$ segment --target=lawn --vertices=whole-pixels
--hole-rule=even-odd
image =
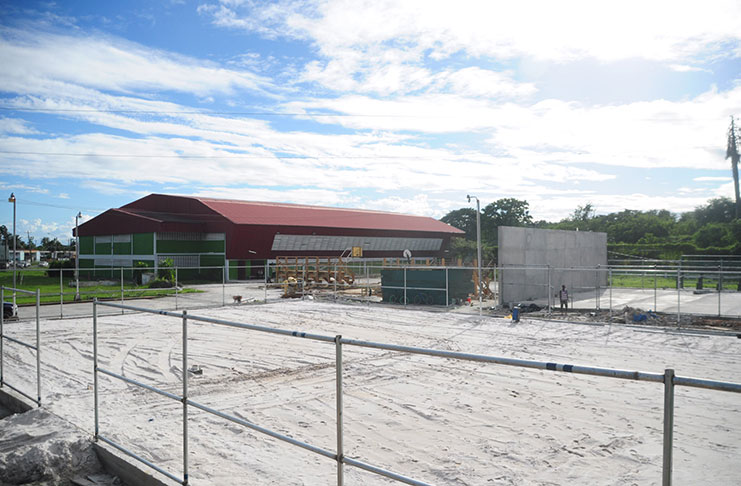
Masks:
[[[60,279],[56,277],[48,277],[45,270],[18,270],[17,275],[17,288],[34,292],[40,289],[40,303],[60,303],[61,299],[60,292]],[[121,281],[114,284],[99,284],[88,286],[89,282],[81,280],[80,295],[82,301],[90,301],[95,298],[102,299],[120,299],[122,291]],[[172,295],[176,292],[174,288],[151,289],[146,286],[138,286],[130,281],[123,281],[124,299]],[[64,275],[63,299],[65,303],[74,302],[75,294],[74,280],[71,276]],[[0,276],[0,286],[7,287],[13,287],[13,271],[1,271]],[[17,304],[26,304],[35,303],[35,296],[23,293],[16,293],[16,300]],[[177,293],[187,293],[198,292],[194,289],[182,289]],[[5,301],[9,300],[10,290],[5,290]]]
[[[677,288],[677,281],[676,274],[658,274],[655,276],[649,273],[644,275],[636,274],[618,274],[612,273],[612,283],[613,287],[633,288]],[[715,278],[703,277],[703,290],[709,290],[717,289],[718,279],[716,274]],[[732,279],[728,278],[723,280],[723,290],[738,290],[739,284],[738,279]],[[694,275],[691,277],[685,277],[683,281],[683,288],[688,289],[695,289],[697,286],[698,277]]]

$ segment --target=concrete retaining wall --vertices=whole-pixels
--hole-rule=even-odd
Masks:
[[[548,298],[549,294],[551,298],[560,287],[565,284],[570,293],[607,286],[608,272],[596,270],[598,265],[605,267],[607,263],[607,233],[600,233],[513,227],[498,227],[498,265],[503,268],[499,276],[500,303],[506,303]],[[550,274],[550,289],[548,265],[551,269]]]

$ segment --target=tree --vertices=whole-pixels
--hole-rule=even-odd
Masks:
[[[465,232],[465,238],[469,240],[476,240],[476,210],[472,208],[462,208],[448,212],[441,220],[443,222],[459,229]]]
[[[43,237],[41,241],[40,248],[45,251],[61,251],[65,249],[64,245],[60,242],[59,242],[57,238],[50,239],[49,237]]]
[[[697,246],[701,248],[716,247],[724,247],[732,244],[731,232],[729,230],[729,224],[717,223],[709,223],[696,232],[693,238]]]
[[[586,222],[594,218],[596,211],[591,203],[587,202],[584,206],[577,206],[577,207],[572,214],[571,220],[575,222]]]
[[[729,198],[725,197],[710,199],[707,204],[696,208],[691,212],[683,214],[681,220],[694,219],[699,227],[712,223],[730,223],[735,217],[735,209],[733,201]]]
[[[529,212],[529,202],[512,198],[503,198],[489,204],[482,210],[482,238],[491,243],[495,243],[498,239],[497,232],[499,226],[526,226],[532,224],[533,220]]]

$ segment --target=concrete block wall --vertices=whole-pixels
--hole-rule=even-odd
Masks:
[[[547,298],[565,284],[571,294],[607,286],[608,274],[605,270],[597,270],[597,266],[607,267],[607,233],[600,233],[513,227],[498,227],[498,261],[501,268],[499,280],[500,302],[506,303]],[[551,269],[549,288],[549,265]]]

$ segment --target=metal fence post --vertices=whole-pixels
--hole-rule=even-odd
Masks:
[[[722,282],[722,272],[723,271],[719,272],[718,285],[718,315],[720,318],[721,314],[721,296],[723,287]]]
[[[407,270],[406,266],[404,266],[403,273],[403,277],[404,277],[403,281],[404,285],[404,304],[406,307],[407,303]]]
[[[334,300],[337,300],[337,265],[335,262],[334,267],[334,275],[333,277],[334,281],[334,285],[333,296]]]
[[[97,441],[99,433],[99,417],[98,394],[98,357],[97,334],[97,297],[93,299],[93,345],[94,391],[94,440]]]
[[[4,308],[3,311],[0,315],[0,388],[2,388],[4,382],[3,365],[4,351],[3,347],[4,335]],[[0,286],[0,302],[4,302],[4,286]]]
[[[367,301],[369,305],[370,303],[370,288],[371,290],[369,279],[369,271],[368,266],[366,261],[365,260],[363,261],[364,265],[365,273],[366,289]]]
[[[182,342],[183,364],[183,395],[182,399],[183,409],[183,458],[184,478],[183,485],[188,486],[188,406],[187,402],[188,398],[188,350],[187,343],[188,339],[187,330],[187,310],[184,310],[182,314]]]
[[[596,310],[599,311],[601,307],[600,296],[600,266],[601,265],[597,264],[597,269],[595,274],[596,276],[595,288],[596,292]]]
[[[450,302],[449,295],[449,274],[447,266],[445,269],[445,289],[446,307],[449,306]]]
[[[267,258],[265,262],[264,281],[264,302],[267,303],[267,290],[268,280],[269,264],[267,260]]]
[[[336,414],[337,436],[337,482],[338,486],[343,486],[344,482],[343,459],[344,459],[343,440],[343,390],[342,371],[343,367],[342,362],[342,350],[341,335],[335,336],[336,350]]]
[[[654,266],[654,312],[658,312],[657,305],[657,267],[655,264]]]
[[[609,317],[612,318],[612,270],[611,267],[608,271],[608,276],[609,282],[608,280],[609,296]]]
[[[677,327],[681,327],[681,301],[680,280],[681,270],[679,267],[677,270],[677,277],[676,281],[677,289]]]
[[[63,276],[63,270],[64,269],[60,268],[60,282],[59,280],[60,286],[60,319],[63,319],[63,309],[64,297]]]
[[[663,444],[662,486],[671,486],[672,482],[672,457],[673,435],[674,409],[674,369],[666,369],[664,376],[664,411]]]
[[[222,268],[222,306],[226,305],[225,293],[226,281],[226,266],[225,266],[223,267]]]
[[[120,266],[121,290],[121,303],[123,306],[124,302],[124,268]],[[123,315],[124,313],[124,309],[121,309],[121,314]]]
[[[37,403],[40,408],[41,405],[41,363],[40,354],[41,350],[40,343],[40,289],[37,288],[36,293],[36,355],[37,377]]]
[[[178,267],[175,267],[175,310],[178,310]]]

